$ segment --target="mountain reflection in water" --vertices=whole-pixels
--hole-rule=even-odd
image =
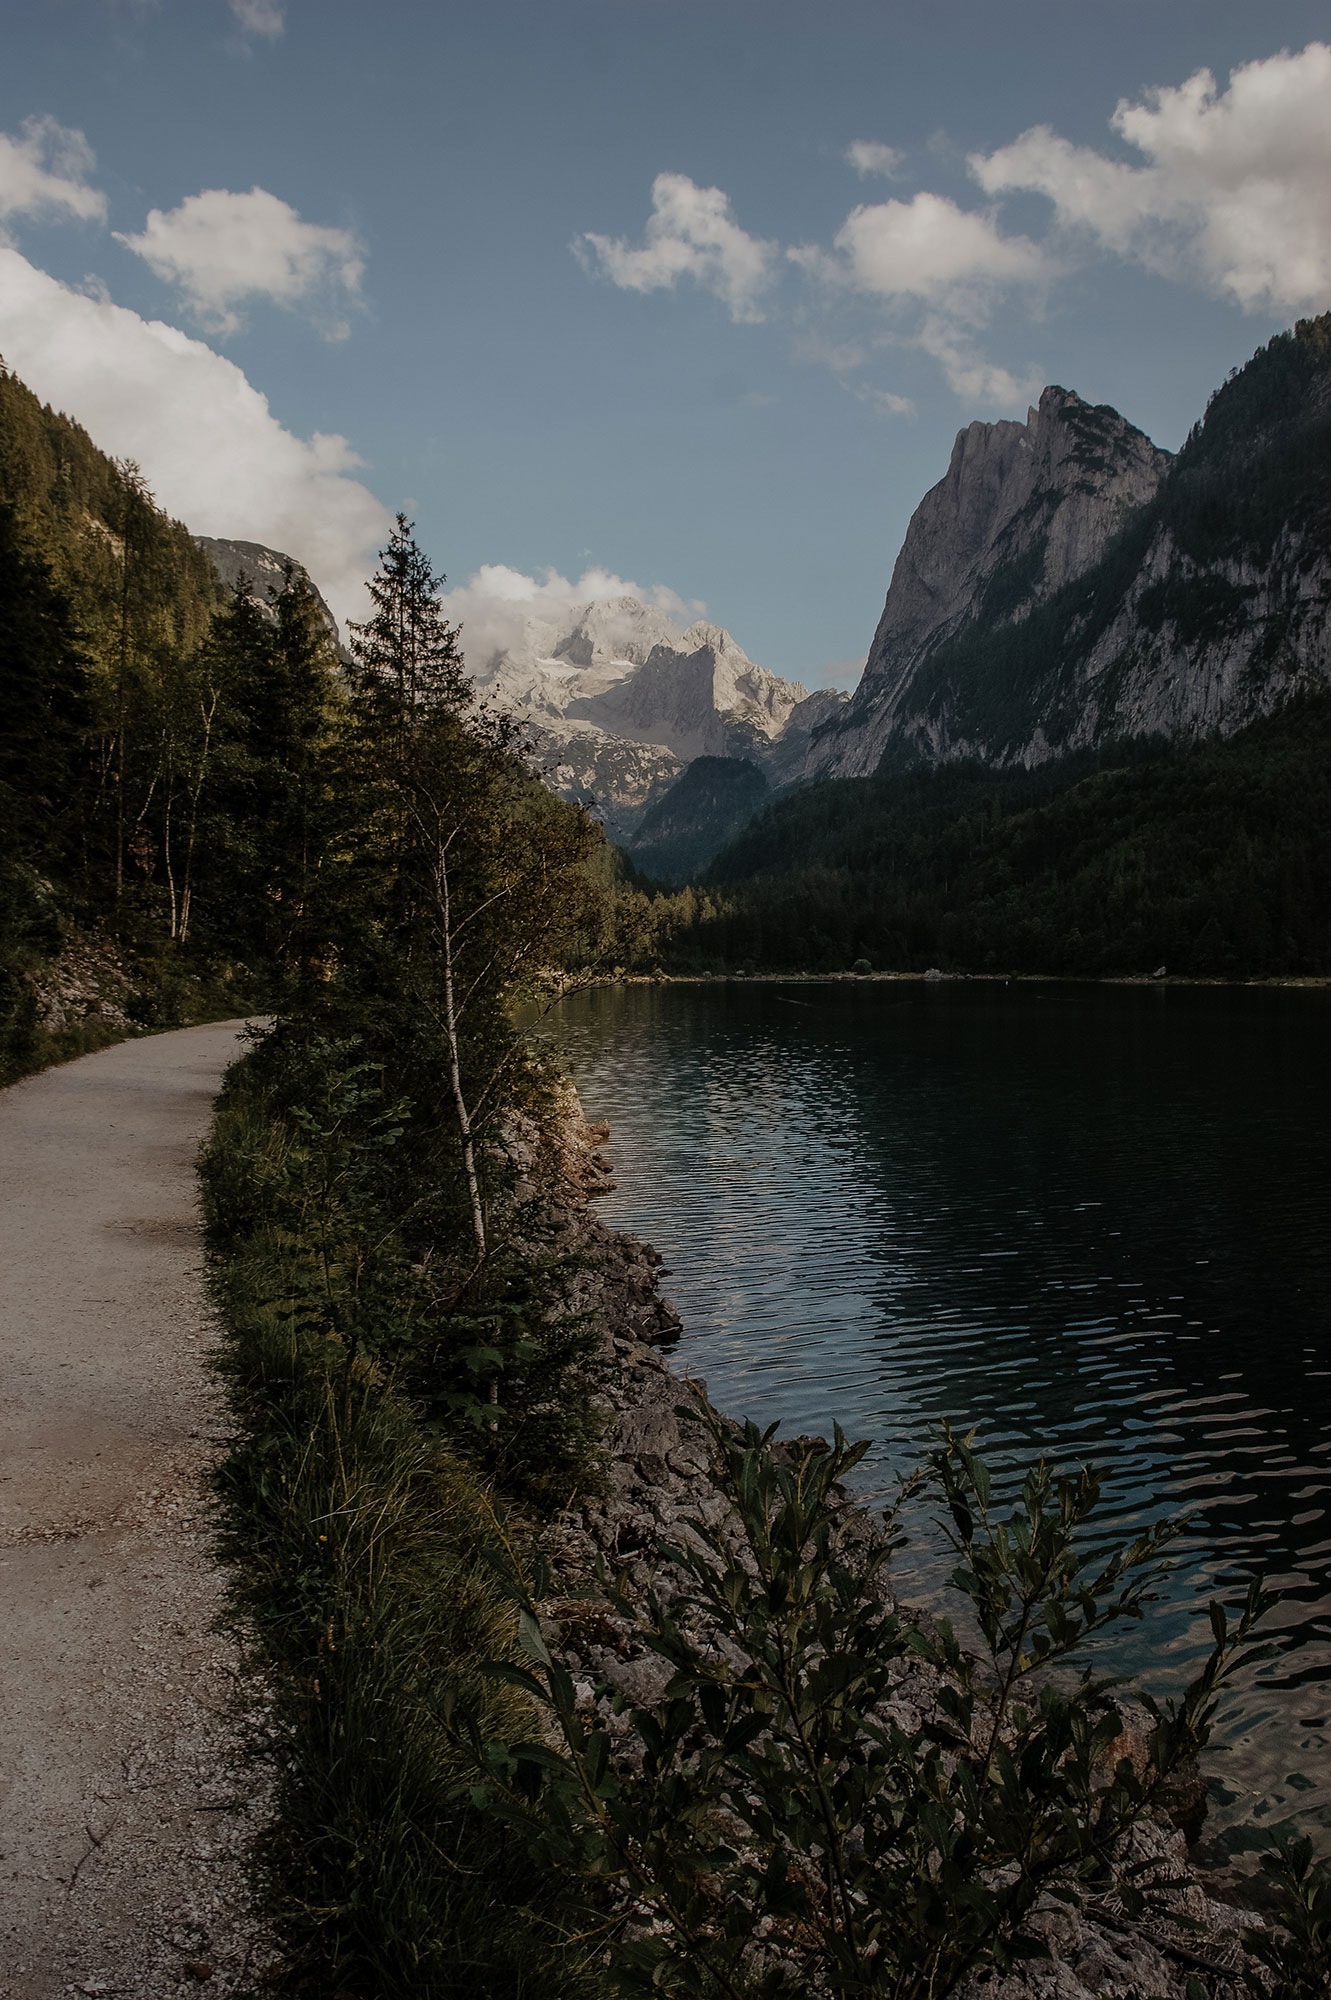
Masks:
[[[1331,1001],[1327,992],[920,982],[781,986],[759,983],[602,988],[565,1000],[544,1025],[593,1118],[608,1118],[617,1189],[600,1204],[606,1221],[650,1238],[665,1254],[685,1330],[676,1363],[704,1376],[719,1408],[798,1431],[874,1438],[863,1477],[880,1494],[923,1456],[939,1421],[978,1429],[980,1448],[1009,1483],[1035,1456],[1094,1462],[1104,1477],[1103,1530],[1116,1539],[1145,1520],[1194,1512],[1175,1570],[1145,1625],[1124,1627],[1101,1665],[1142,1674],[1157,1693],[1178,1683],[1209,1643],[1205,1600],[1237,1601],[1258,1569],[1288,1594],[1274,1620],[1281,1652],[1226,1704],[1210,1755],[1219,1821],[1291,1814],[1331,1831]],[[945,1568],[939,1538],[925,1531],[898,1565],[905,1594],[936,1600]]]

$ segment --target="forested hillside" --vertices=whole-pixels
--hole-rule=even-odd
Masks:
[[[770,806],[717,858],[698,891],[659,900],[664,961],[680,970],[758,968],[835,971],[867,959],[875,969],[1041,973],[1095,977],[1154,973],[1231,978],[1325,975],[1331,968],[1331,697],[1310,695],[1230,739],[1187,749],[1151,740],[1082,753],[1025,770],[992,770],[972,761],[811,786]]]
[[[344,666],[323,604],[294,565],[263,604],[241,583],[227,595],[206,552],[156,505],[135,467],[108,460],[74,422],[42,405],[9,371],[0,372],[0,1079],[136,1029],[231,1013],[337,985],[391,950],[395,877],[413,837],[403,804],[385,805],[403,754],[402,726],[383,706],[397,667],[367,625],[359,665]],[[457,723],[457,747],[488,770],[484,785],[473,768],[468,837],[494,845],[494,863],[539,852],[547,896],[525,946],[531,971],[556,963],[546,946],[561,916],[603,896],[591,879],[610,880],[599,832],[575,809],[555,802],[529,774],[514,730],[474,708],[452,631],[439,616],[430,566],[403,529],[392,544],[395,581],[378,587],[416,592],[412,644],[450,663],[431,699]],[[552,875],[554,849],[577,857],[562,902]],[[426,700],[425,680],[403,698]]]

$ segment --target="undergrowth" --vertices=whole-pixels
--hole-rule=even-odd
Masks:
[[[1093,1561],[1083,1532],[1099,1495],[1095,1475],[1033,1470],[1013,1506],[997,1510],[971,1442],[948,1435],[905,1497],[940,1509],[958,1562],[951,1579],[984,1642],[972,1656],[950,1632],[901,1617],[877,1584],[900,1533],[856,1515],[843,1486],[864,1448],[844,1441],[791,1457],[751,1425],[741,1430],[699,1404],[728,1518],[682,1522],[640,1602],[603,1577],[588,1587],[670,1667],[660,1701],[618,1705],[630,1752],[547,1646],[540,1619],[548,1581],[537,1547],[542,1520],[594,1478],[583,1326],[563,1307],[559,1256],[492,1228],[493,1272],[443,1282],[400,1200],[409,1108],[360,1044],[291,1029],[268,1034],[230,1075],[202,1168],[236,1439],[219,1479],[237,1604],[255,1635],[273,1687],[269,1752],[279,1794],[265,1870],[293,1990],[329,2000],[647,2000],[790,2000],[810,1993],[939,2000],[979,1971],[1005,1972],[1047,1949],[1037,1919],[1049,1901],[1114,1892],[1131,1914],[1148,1913],[1165,1884],[1132,1841],[1164,1809],[1170,1783],[1205,1742],[1220,1687],[1254,1652],[1253,1629],[1273,1600],[1255,1584],[1235,1628],[1214,1605],[1215,1653],[1178,1704],[1133,1697],[1147,1721],[1147,1774],[1117,1750],[1124,1718],[1114,1684],[1084,1670],[1058,1681],[1104,1625],[1145,1612],[1170,1527]],[[1251,1971],[1251,1993],[1319,2000],[1331,1975],[1331,1876],[1296,1842],[1265,1861],[1285,1893],[1284,1929],[1248,1936],[1273,1978]],[[902,1677],[922,1667],[935,1693],[916,1710],[896,1699]]]
[[[266,1869],[295,1990],[367,2000],[433,2000],[485,1994],[579,2000],[595,1991],[577,1946],[562,1941],[551,1880],[512,1834],[468,1800],[467,1765],[450,1722],[458,1701],[499,1735],[526,1729],[522,1699],[481,1674],[480,1662],[512,1653],[514,1614],[480,1553],[496,1534],[489,1487],[461,1438],[422,1421],[392,1356],[352,1333],[351,1222],[372,1220],[373,1204],[344,1161],[333,1193],[301,1210],[282,1171],[305,1144],[303,1172],[320,1152],[299,1120],[276,1111],[251,1059],[232,1074],[202,1166],[216,1290],[225,1330],[223,1364],[239,1428],[220,1480],[237,1596],[271,1669],[277,1809]],[[342,1225],[330,1243],[330,1214]]]

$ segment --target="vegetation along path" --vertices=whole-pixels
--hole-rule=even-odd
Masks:
[[[238,1705],[246,1696],[236,1646],[214,1629],[224,1596],[221,1569],[210,1549],[208,1479],[225,1416],[207,1360],[212,1334],[204,1283],[193,1164],[222,1072],[236,1051],[241,1024],[232,1021],[126,1042],[0,1092],[0,1885],[0,1996],[22,2000],[69,1994],[241,1993],[249,1987],[260,1949],[257,1925],[246,1914],[242,1859],[264,1804],[238,1753]]]

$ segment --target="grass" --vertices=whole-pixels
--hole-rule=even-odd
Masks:
[[[301,1309],[300,1242],[253,1211],[243,1227],[229,1221],[228,1182],[271,1141],[272,1115],[241,1064],[224,1096],[202,1166],[217,1297],[225,1330],[223,1360],[238,1431],[221,1476],[227,1551],[234,1566],[236,1600],[256,1635],[275,1690],[271,1748],[278,1789],[276,1820],[263,1861],[279,1933],[289,1961],[289,1990],[373,2000],[540,1995],[542,2000],[579,2000],[598,1991],[594,1973],[560,1927],[558,1886],[532,1866],[526,1845],[477,1811],[469,1797],[470,1770],[451,1721],[465,1710],[488,1737],[528,1730],[523,1698],[482,1671],[484,1661],[512,1656],[515,1618],[481,1552],[499,1533],[492,1497],[461,1457],[423,1431],[412,1407],[371,1361],[355,1361]]]

